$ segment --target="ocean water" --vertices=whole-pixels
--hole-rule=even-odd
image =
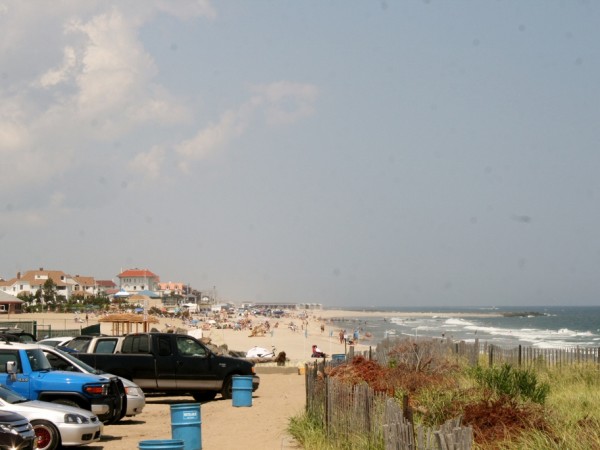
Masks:
[[[393,317],[352,318],[334,321],[334,325],[351,333],[355,329],[359,330],[361,337],[370,336],[369,340],[375,345],[387,336],[423,336],[439,338],[443,337],[472,342],[477,339],[506,347],[521,345],[545,348],[586,347],[600,347],[600,307],[538,307],[520,308],[511,307],[495,308],[478,308],[445,310],[441,308],[433,309],[355,308],[355,310],[377,312],[427,312],[429,316],[419,318]],[[494,313],[500,316],[479,317],[439,316],[440,312],[445,314],[452,313],[469,314]]]

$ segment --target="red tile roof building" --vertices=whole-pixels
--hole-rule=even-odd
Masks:
[[[127,269],[116,276],[119,278],[119,285],[120,289],[132,293],[143,291],[157,291],[159,287],[158,285],[160,281],[159,277],[155,274],[147,269],[139,269]]]

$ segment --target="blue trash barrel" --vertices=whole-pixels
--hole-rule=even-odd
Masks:
[[[144,441],[140,441],[138,445],[139,450],[184,450],[184,442],[181,440],[146,440]]]
[[[232,377],[232,403],[234,407],[252,407],[252,388],[253,376],[246,376],[236,375]]]
[[[184,441],[184,446],[182,450],[202,450],[201,427],[200,403],[189,403],[187,404],[174,404],[170,406],[171,416],[171,424],[172,438]]]
[[[346,354],[333,354],[332,356],[332,360],[336,362],[346,361],[345,360]]]

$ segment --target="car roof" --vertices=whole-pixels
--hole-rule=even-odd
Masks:
[[[0,340],[0,348],[6,348],[17,349],[21,350],[21,349],[25,350],[36,349],[40,347],[38,343],[23,343],[15,341],[6,341],[4,342]]]

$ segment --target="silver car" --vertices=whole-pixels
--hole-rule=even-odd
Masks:
[[[99,440],[103,430],[103,425],[96,415],[87,410],[43,401],[30,401],[9,388],[0,385],[0,410],[18,413],[28,419],[33,427],[37,440],[37,450],[53,450],[61,446],[77,446],[91,443]]]
[[[40,347],[54,370],[75,371],[84,373],[99,374],[104,374],[104,373],[88,365],[72,355],[53,347],[48,347],[43,345]],[[143,391],[138,385],[127,379],[120,377],[125,389],[127,396],[127,406],[125,416],[133,416],[141,413],[145,405],[145,395]]]

